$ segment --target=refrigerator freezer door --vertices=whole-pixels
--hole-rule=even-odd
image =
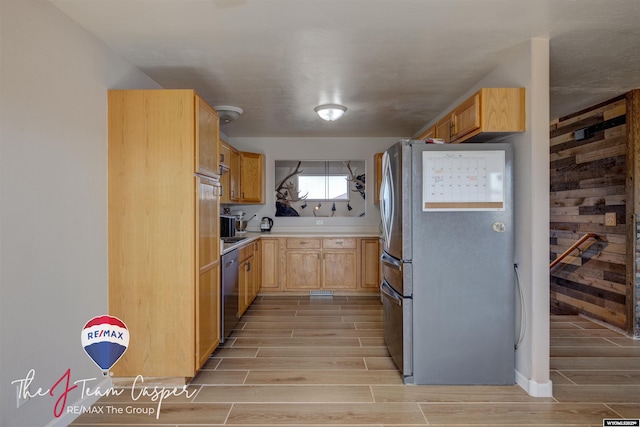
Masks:
[[[410,378],[412,374],[412,339],[411,322],[407,320],[410,319],[412,307],[412,300],[409,298],[404,298],[393,290],[393,289],[384,279],[380,286],[383,303],[383,316],[384,340],[392,359],[405,378],[405,381],[411,382]]]
[[[404,294],[403,279],[403,263],[389,255],[389,254],[383,251],[380,260],[383,276],[387,284],[393,288],[393,290],[402,296],[412,296]]]

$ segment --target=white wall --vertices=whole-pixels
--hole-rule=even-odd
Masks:
[[[232,210],[242,210],[250,216],[256,213],[256,219],[249,222],[247,230],[259,231],[259,219],[267,215],[274,219],[274,232],[301,231],[323,231],[379,232],[380,216],[378,205],[373,203],[374,168],[373,159],[375,153],[383,151],[401,138],[399,137],[389,137],[385,138],[231,138],[227,141],[236,148],[243,151],[251,151],[264,153],[266,157],[265,166],[265,205],[251,205],[233,206]],[[365,217],[361,218],[344,218],[337,217],[329,218],[275,217],[275,180],[274,176],[275,160],[366,160],[366,195]],[[315,224],[318,219],[323,221],[322,225]]]
[[[43,426],[53,419],[53,408],[60,389],[55,389],[56,397],[35,397],[17,410],[16,405],[16,388],[10,384],[13,380],[25,378],[29,369],[35,369],[36,375],[31,387],[34,393],[39,387],[46,391],[70,368],[72,380],[100,377],[100,372],[83,351],[80,340],[81,328],[91,317],[107,313],[107,107],[106,90],[110,88],[156,88],[157,84],[123,60],[45,0],[1,0],[0,5],[0,391],[0,426]],[[69,394],[67,405],[81,397],[78,389]]]
[[[513,50],[498,67],[450,106],[453,107],[482,87],[526,87],[526,114],[527,129],[524,133],[515,135],[509,139],[514,144],[515,178],[514,188],[516,236],[515,261],[519,267],[520,285],[524,292],[525,332],[522,343],[516,352],[516,381],[532,396],[552,396],[552,386],[549,376],[549,245],[548,241],[549,231],[549,44],[547,39],[532,39]]]

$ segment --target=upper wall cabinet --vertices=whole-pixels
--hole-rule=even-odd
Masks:
[[[260,153],[244,152],[239,151],[225,141],[220,140],[220,153],[219,166],[221,174],[220,180],[222,187],[222,192],[221,203],[226,204],[264,204],[264,164],[265,160],[264,155]]]
[[[238,203],[240,200],[240,152],[221,139],[220,141],[220,168],[221,174],[220,181],[222,189],[221,203],[225,204],[232,203]]]
[[[525,132],[525,88],[482,88],[447,114],[435,124],[435,137],[443,139],[445,143],[480,142],[486,142],[512,133]],[[418,138],[423,140],[427,131],[431,136],[433,127],[429,129]]]
[[[424,140],[428,138],[436,138],[436,126],[434,125],[429,128],[419,135],[417,139],[422,140]]]
[[[219,120],[217,112],[202,99],[197,95],[195,95],[196,103],[196,111],[195,109],[197,128],[195,141],[196,145],[197,159],[196,172],[207,176],[218,177],[220,172],[218,167],[219,151]]]
[[[241,203],[264,203],[264,155],[260,153],[240,152],[240,193]]]

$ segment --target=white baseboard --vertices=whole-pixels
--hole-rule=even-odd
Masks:
[[[530,396],[535,397],[553,397],[552,382],[551,380],[545,383],[539,383],[536,381],[529,379],[522,374],[517,370],[515,371],[516,377],[516,383],[527,392]]]
[[[69,413],[68,414],[66,410],[59,418],[55,418],[48,423],[45,427],[65,427],[72,423],[80,414],[75,414]],[[71,406],[82,407],[80,406],[89,407],[95,403],[101,396],[86,396],[83,398],[77,400],[77,401],[70,405]],[[105,390],[109,389],[112,385],[112,381],[110,377],[106,377],[97,387],[92,387],[92,389],[96,389]]]

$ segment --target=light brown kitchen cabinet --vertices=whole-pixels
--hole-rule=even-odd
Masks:
[[[220,277],[219,210],[218,194],[220,189],[217,181],[197,176],[198,195],[196,206],[198,217],[196,224],[196,233],[198,237],[197,251],[199,276],[197,282],[196,307],[196,368],[203,366],[212,352],[216,349],[220,341],[219,315],[220,311]]]
[[[283,283],[279,274],[280,270],[280,238],[269,238],[261,237],[260,241],[261,245],[261,279],[260,288],[264,291],[278,291],[282,290]]]
[[[356,248],[356,238],[324,238],[322,241],[322,288],[334,290],[347,289],[355,290],[357,286],[358,270],[358,258]]]
[[[220,283],[219,279],[220,275],[220,263],[208,265],[206,270],[200,272],[198,283],[197,329],[197,361],[196,365],[198,369],[203,366],[209,357],[217,347],[220,341],[220,332],[218,315],[220,312]]]
[[[197,155],[197,167],[196,172],[204,175],[218,177],[219,173],[219,119],[216,111],[195,93],[196,104],[195,112],[197,127],[197,131],[195,134],[195,140]]]
[[[434,125],[426,130],[415,139],[421,140],[424,140],[428,138],[436,138],[436,126]]]
[[[225,204],[230,202],[229,192],[230,182],[230,171],[229,167],[230,147],[226,142],[221,139],[220,138],[219,161],[220,180],[221,188],[220,203]]]
[[[241,184],[240,179],[240,152],[231,146],[230,155],[230,160],[229,183],[229,198],[231,203],[235,203],[240,202],[240,196],[241,192],[240,187]]]
[[[382,178],[382,159],[384,152],[374,154],[374,198],[373,202],[377,204],[380,202],[380,189]]]
[[[436,134],[436,138],[442,139],[446,143],[450,143],[453,138],[452,130],[453,122],[453,118],[451,114],[448,114],[437,122],[435,126]]]
[[[264,155],[260,153],[242,152],[241,150],[240,155],[240,203],[264,203]]]
[[[254,251],[254,247],[253,242],[239,248],[238,259],[239,267],[239,288],[238,315],[239,317],[243,315],[255,297],[254,290],[254,284],[256,280],[256,273]]]
[[[380,255],[379,238],[364,238],[360,240],[361,279],[360,286],[362,289],[375,290],[379,288],[380,281],[379,272],[379,257]]]
[[[244,152],[239,151],[229,144],[224,141],[221,151],[221,155],[226,155],[227,160],[226,163],[220,163],[223,171],[222,175],[220,179],[222,187],[222,197],[221,202],[224,204],[233,204],[237,203],[246,204],[259,204],[264,203],[264,155],[260,153]]]
[[[514,133],[525,131],[525,88],[482,88],[460,104],[436,123],[436,137],[452,143],[471,142],[485,142]]]
[[[221,171],[228,171],[230,166],[230,158],[231,146],[224,140],[220,139],[220,147],[219,162],[219,166]]]
[[[286,274],[286,290],[315,290],[324,289],[328,290],[357,289],[357,267],[356,238],[287,238],[285,254]]]
[[[220,203],[225,204],[230,203],[229,194],[230,179],[229,178],[229,170],[221,170],[221,174],[220,179],[221,190]]]
[[[453,121],[452,132],[452,137],[458,140],[475,131],[480,129],[481,124],[480,120],[481,116],[480,106],[481,108],[481,92],[478,92],[456,107],[452,116]]]
[[[215,111],[200,99],[193,90],[113,90],[108,92],[108,246],[109,314],[120,318],[127,326],[133,343],[111,371],[118,377],[192,377],[219,343],[219,228],[218,137]]]
[[[325,237],[301,237],[261,238],[262,250],[262,272],[261,293],[280,292],[294,292],[320,290],[343,292],[378,292],[379,269],[378,264],[379,255],[378,237],[327,236]]]
[[[236,203],[240,201],[240,157],[238,151],[227,143],[223,141],[221,143],[221,161],[220,165],[221,169],[221,174],[220,181],[222,188],[221,203],[225,204],[232,203]],[[225,162],[221,162],[224,157]]]
[[[252,301],[259,293],[261,288],[262,268],[262,243],[260,239],[253,241],[254,251],[254,278],[252,292]]]
[[[291,290],[315,290],[321,288],[321,240],[317,238],[287,238],[285,241],[286,251],[285,249],[286,281],[285,288]]]

